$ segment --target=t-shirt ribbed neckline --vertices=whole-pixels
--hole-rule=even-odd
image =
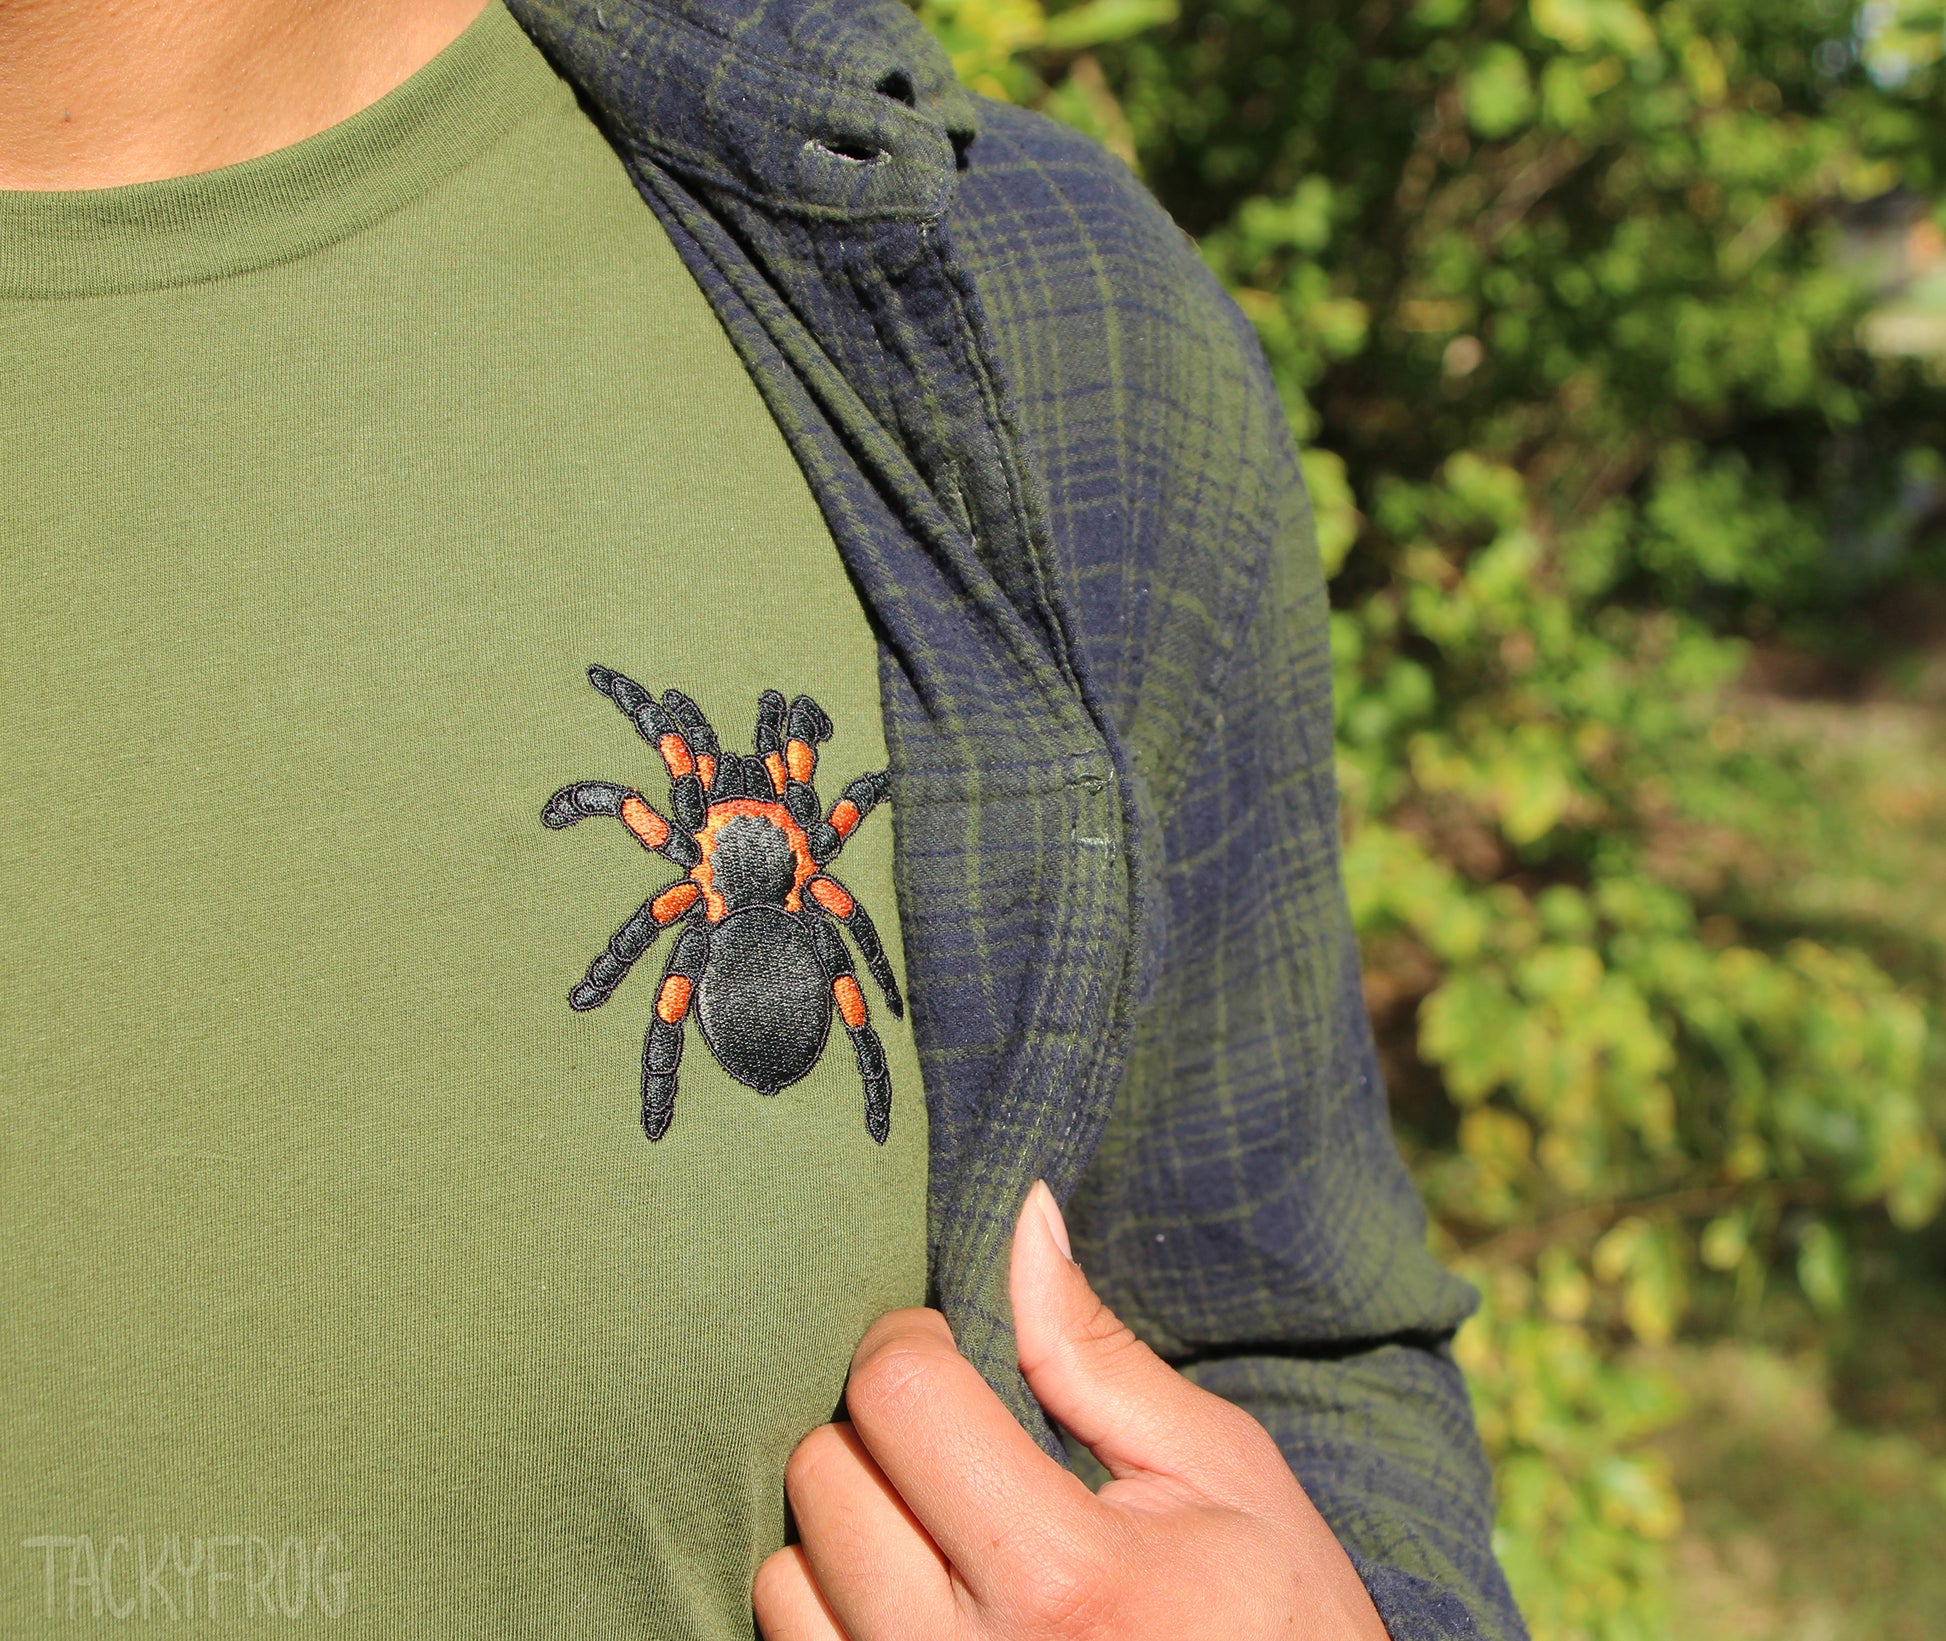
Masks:
[[[96,190],[0,192],[0,298],[85,297],[134,292],[212,280],[292,260],[351,236],[420,197],[527,118],[547,108],[560,87],[500,0],[493,0],[460,36],[387,95],[342,122],[296,144],[244,162],[188,176]]]

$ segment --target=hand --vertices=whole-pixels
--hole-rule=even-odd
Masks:
[[[1386,1641],[1386,1633],[1356,1571],[1263,1428],[1243,1410],[1197,1387],[1167,1366],[1102,1304],[1071,1257],[1059,1210],[1046,1186],[1036,1184],[1016,1226],[1010,1275],[1021,1371],[1047,1412],[1096,1454],[1114,1479],[1097,1494],[1040,1450],[956,1348],[944,1319],[931,1310],[894,1311],[872,1326],[855,1355],[846,1398],[853,1423],[822,1426],[797,1447],[787,1469],[787,1491],[802,1539],[767,1559],[755,1579],[754,1606],[765,1641],[1363,1641]]]

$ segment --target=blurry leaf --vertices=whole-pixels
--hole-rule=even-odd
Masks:
[[[1623,1313],[1634,1336],[1649,1345],[1665,1343],[1672,1335],[1686,1307],[1687,1293],[1680,1247],[1671,1229],[1633,1217],[1623,1220],[1602,1238],[1595,1249],[1594,1268],[1601,1281],[1623,1285]]]
[[[1335,576],[1356,540],[1363,522],[1347,479],[1343,460],[1328,451],[1308,447],[1302,454],[1303,471],[1312,504],[1320,557],[1327,577]]]
[[[1633,1459],[1615,1456],[1600,1464],[1597,1474],[1603,1517],[1612,1525],[1654,1539],[1672,1538],[1682,1525],[1682,1509],[1669,1480],[1665,1466],[1646,1459]]]
[[[1045,110],[1077,129],[1087,133],[1133,168],[1139,164],[1132,128],[1123,108],[1106,82],[1098,63],[1091,55],[1081,54],[1070,64],[1067,75],[1048,93]]]
[[[1946,1199],[1946,1159],[1942,1159],[1936,1142],[1927,1143],[1931,1136],[1915,1137],[1910,1150],[1895,1173],[1886,1198],[1887,1211],[1893,1222],[1904,1230],[1917,1230],[1933,1221]]]
[[[1630,57],[1646,56],[1656,50],[1655,30],[1641,11],[1626,0],[1531,0],[1529,13],[1536,30],[1577,52],[1601,45]]]
[[[1311,173],[1301,178],[1287,197],[1277,201],[1262,197],[1251,199],[1239,213],[1238,222],[1242,233],[1266,249],[1289,249],[1313,254],[1324,249],[1330,240],[1334,192],[1329,178]]]
[[[1176,20],[1179,0],[1083,0],[1082,4],[1049,15],[1043,34],[1044,44],[1056,50],[1077,51],[1123,39]]]
[[[1466,114],[1473,129],[1486,138],[1500,138],[1511,134],[1531,118],[1535,107],[1534,89],[1526,58],[1513,46],[1497,42],[1484,48],[1467,71],[1464,90]]]
[[[1533,1137],[1529,1125],[1515,1114],[1492,1107],[1483,1107],[1465,1113],[1460,1125],[1460,1149],[1493,1176],[1507,1180],[1525,1171],[1533,1157]]]
[[[1848,1264],[1842,1242],[1830,1226],[1822,1222],[1814,1222],[1806,1228],[1799,1242],[1797,1269],[1799,1283],[1806,1297],[1816,1309],[1828,1315],[1844,1308],[1849,1285]]]
[[[1535,909],[1543,928],[1553,937],[1564,940],[1588,940],[1596,933],[1595,914],[1585,895],[1565,885],[1550,885],[1535,898]]]
[[[1747,1216],[1741,1212],[1718,1216],[1707,1225],[1701,1237],[1699,1251],[1704,1263],[1711,1269],[1722,1272],[1734,1271],[1743,1261],[1749,1249],[1749,1226]]]
[[[1549,1315],[1558,1321],[1579,1323],[1587,1317],[1593,1294],[1592,1284],[1579,1262],[1563,1249],[1551,1248],[1544,1251],[1539,1263],[1540,1288],[1543,1306]]]
[[[1598,1278],[1605,1283],[1614,1283],[1622,1279],[1633,1267],[1640,1251],[1651,1234],[1651,1229],[1646,1221],[1637,1217],[1629,1217],[1620,1221],[1603,1236],[1595,1247],[1594,1270]]]
[[[918,10],[949,51],[957,74],[964,80],[988,95],[1011,98],[1032,92],[1038,79],[1018,58],[1021,53],[1041,46],[1047,24],[1040,0],[924,0]]]

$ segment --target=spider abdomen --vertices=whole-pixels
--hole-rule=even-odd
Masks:
[[[709,958],[695,990],[695,1006],[702,1034],[723,1069],[739,1082],[764,1094],[773,1094],[806,1076],[821,1054],[829,1028],[831,987],[810,933],[797,917],[773,907],[758,905],[735,910],[712,927]]]

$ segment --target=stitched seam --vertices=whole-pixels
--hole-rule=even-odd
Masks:
[[[731,288],[743,308],[790,375],[803,386],[828,424],[830,416],[784,347],[772,333],[769,321],[737,287],[732,273],[718,256],[718,249],[688,227],[684,227],[702,255]],[[638,186],[644,183],[680,221],[682,214],[679,201],[685,195],[680,183],[653,159],[636,154]],[[812,345],[857,402],[859,411],[882,429],[886,438],[896,444],[896,440],[858,396],[841,366],[824,349],[814,336],[809,338]],[[1075,764],[1098,764],[1099,758],[1091,753],[1067,751],[1045,759],[1026,759],[1011,767],[1059,767],[1065,771]],[[1043,705],[1058,711],[1066,697],[1056,691],[1053,680],[1047,678],[1043,667],[1031,665],[1031,653],[1025,670],[1033,675],[1035,691]],[[953,521],[916,472],[919,493],[940,513],[940,521],[950,529]],[[797,319],[783,294],[770,287],[772,294],[802,330],[802,321]],[[868,325],[877,328],[870,302],[864,302]],[[1004,605],[1004,591],[994,584],[990,595]],[[1012,620],[1024,627],[1026,622],[1014,611]],[[1018,656],[1020,651],[1009,643],[1009,653]],[[855,290],[857,282],[847,273],[846,278]],[[975,596],[971,589],[962,589],[967,597]]]
[[[433,179],[427,187],[402,199],[350,229],[300,241],[285,253],[132,287],[74,292],[0,292],[0,307],[19,303],[104,301],[165,291],[185,290],[288,267],[339,247],[353,245],[408,211],[436,197],[514,138],[556,119],[579,118],[578,109],[535,109],[498,133],[461,164]]]
[[[1002,410],[997,384],[979,343],[979,334],[959,272],[947,256],[942,239],[928,230],[921,230],[927,247],[946,283],[958,323],[954,343],[962,365],[973,378],[980,393],[982,411],[989,437],[993,440],[1006,481],[1009,505],[1037,590],[1052,618],[1057,603],[1050,567],[1036,541],[1013,441]],[[1051,621],[1061,648],[1058,664],[1079,692],[1080,682],[1069,635],[1063,623]]]
[[[713,156],[692,146],[673,143],[652,134],[623,132],[620,140],[638,161],[666,166],[754,207],[805,221],[866,223],[884,221],[931,223],[937,221],[945,208],[943,203],[869,206],[826,205],[759,190],[720,168]]]

